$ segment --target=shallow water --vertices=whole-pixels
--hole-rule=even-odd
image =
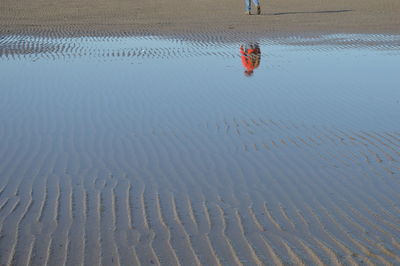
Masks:
[[[330,35],[316,39],[253,40],[241,43],[197,42],[171,40],[153,37],[87,38],[39,38],[23,36],[0,37],[0,69],[1,73],[0,106],[1,121],[0,128],[0,264],[69,265],[196,264],[334,264],[395,264],[400,262],[400,186],[399,182],[400,164],[400,76],[400,46],[395,45],[400,36]],[[240,52],[241,44],[246,48],[250,44],[259,44],[258,65],[250,76],[246,75]],[[356,45],[348,40],[360,39]]]

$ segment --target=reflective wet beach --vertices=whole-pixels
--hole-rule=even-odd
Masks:
[[[399,223],[400,123],[399,119],[400,103],[399,79],[400,53],[397,36],[357,36],[364,39],[357,45],[345,41],[355,36],[321,36],[338,42],[334,43],[302,40],[252,40],[235,43],[190,42],[155,38],[72,38],[52,39],[18,36],[1,38],[0,143],[0,258],[1,264],[97,265],[138,264],[188,265],[281,264],[397,264],[400,259]],[[380,45],[378,39],[390,40]]]

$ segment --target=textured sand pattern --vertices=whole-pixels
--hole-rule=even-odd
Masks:
[[[147,36],[164,34],[193,39],[204,38],[230,38],[244,34],[250,34],[264,37],[271,34],[314,33],[318,32],[329,33],[379,33],[400,34],[400,2],[396,0],[332,0],[291,0],[281,1],[275,0],[261,1],[262,11],[262,16],[244,16],[244,1],[237,1],[221,0],[217,2],[209,0],[170,0],[166,1],[162,0],[137,1],[133,0],[35,0],[2,0],[0,11],[0,34],[14,34],[48,36],[78,36],[143,35]]]
[[[153,59],[165,59],[207,56],[231,58],[237,57],[237,52],[233,52],[237,46],[237,42],[261,41],[267,45],[282,45],[304,47],[314,46],[313,50],[318,51],[367,48],[385,50],[398,50],[400,46],[400,35],[391,35],[377,34],[373,35],[351,34],[311,35],[307,37],[303,36],[277,36],[266,39],[258,39],[250,34],[227,37],[222,40],[218,38],[206,38],[199,34],[191,37],[179,36],[173,37],[149,36],[137,38],[133,41],[129,36],[121,37],[110,36],[106,37],[89,37],[75,38],[59,37],[59,38],[18,35],[10,35],[0,36],[0,57],[13,60],[19,58],[37,60],[41,58],[55,60],[85,57],[93,59],[106,60],[126,58]],[[184,45],[189,40],[197,39],[189,45]],[[160,42],[157,46],[149,46],[149,43]]]
[[[251,96],[266,99],[273,94],[273,89],[261,91],[254,90],[235,98],[235,87],[226,92],[228,80],[207,79],[193,75],[175,79],[151,73],[141,78],[152,83],[119,75],[119,64],[106,58],[128,58],[167,59],[178,63],[193,57],[197,60],[207,57],[241,62],[226,42],[214,49],[201,42],[186,46],[171,41],[168,48],[138,45],[130,48],[93,46],[80,42],[54,39],[46,46],[46,39],[23,42],[19,37],[4,37],[1,41],[1,58],[11,70],[26,71],[24,63],[41,69],[36,74],[26,72],[22,81],[19,72],[8,71],[0,92],[0,265],[359,265],[400,265],[400,182],[400,134],[396,118],[388,118],[365,129],[347,126],[309,123],[308,116],[299,114],[305,120],[275,118],[279,112],[268,112]],[[103,73],[100,63],[92,73],[86,69],[86,58],[104,59],[110,73]],[[377,49],[394,48],[398,38],[391,36]],[[335,51],[334,46],[310,46],[309,51]],[[76,69],[66,75],[68,65],[63,59],[83,60],[73,65]],[[124,64],[123,69],[133,76],[140,68],[136,65]],[[297,92],[286,99],[306,97],[300,81]],[[88,75],[102,75],[115,78],[97,80]],[[291,42],[306,44],[307,40],[286,40],[287,46]],[[361,109],[355,117],[369,114],[368,110]],[[136,80],[138,84],[127,84],[126,80]],[[31,62],[36,56],[43,64]],[[259,109],[250,109],[252,105],[260,105]],[[364,40],[376,40],[371,35]]]
[[[277,121],[265,121],[261,119],[218,122],[212,127],[197,128],[195,132],[148,132],[121,140],[105,137],[97,146],[70,131],[70,138],[63,140],[56,136],[44,138],[35,133],[24,143],[3,149],[2,158],[10,158],[2,162],[1,197],[1,263],[16,265],[78,265],[119,265],[154,264],[181,265],[196,264],[211,265],[222,264],[226,265],[249,264],[343,265],[360,263],[393,265],[399,263],[399,197],[398,190],[400,133],[396,132],[345,132],[335,129],[313,128],[314,135],[301,135],[306,129]],[[283,136],[279,139],[264,138],[262,142],[254,142],[251,135],[276,130]],[[97,163],[98,155],[108,146],[114,146],[113,152]],[[7,144],[16,138],[15,133],[3,131],[2,138]],[[60,155],[59,149],[67,151]]]

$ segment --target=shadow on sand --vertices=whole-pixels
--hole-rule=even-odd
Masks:
[[[286,12],[272,13],[268,13],[264,15],[284,15],[301,14],[317,14],[334,13],[339,13],[350,12],[354,10],[326,10],[324,11],[308,11],[290,12]]]

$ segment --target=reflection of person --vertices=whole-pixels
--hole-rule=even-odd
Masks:
[[[248,15],[251,15],[251,0],[245,0],[246,10],[246,12],[244,12]],[[256,7],[257,11],[257,15],[260,15],[261,13],[260,3],[259,0],[252,0],[254,4]]]
[[[245,46],[241,45],[240,50],[241,55],[242,63],[245,69],[244,73],[247,77],[253,75],[254,69],[260,66],[261,54],[260,48],[258,44],[250,44]]]

